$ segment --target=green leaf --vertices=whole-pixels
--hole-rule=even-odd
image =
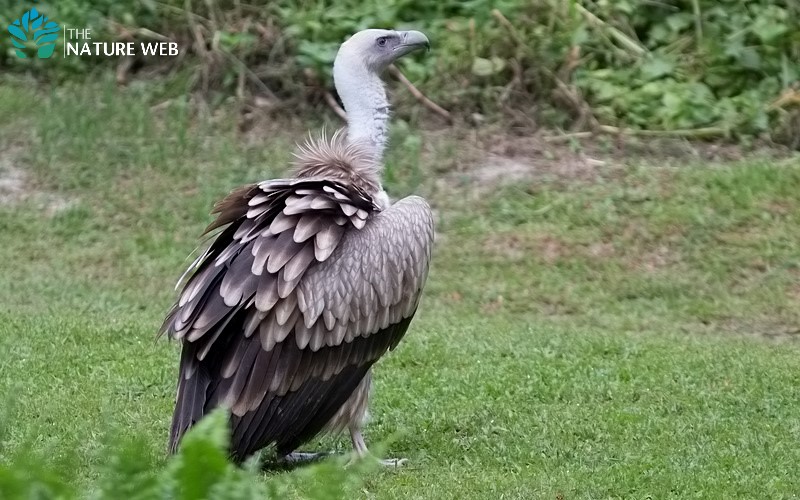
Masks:
[[[232,467],[227,456],[227,449],[229,441],[229,425],[227,412],[218,410],[205,417],[188,432],[183,438],[176,461],[176,476],[178,480],[178,490],[180,500],[201,500],[209,497],[212,487],[217,483],[223,481]]]
[[[674,65],[668,60],[658,57],[654,57],[642,63],[641,70],[642,76],[649,80],[657,79],[663,76],[671,74],[674,69]]]
[[[474,58],[472,66],[472,73],[477,76],[488,76],[492,74],[493,70],[492,64],[489,59],[481,58]]]
[[[678,95],[672,92],[666,92],[662,97],[662,104],[667,108],[674,110],[680,107],[685,101]]]
[[[472,72],[474,75],[483,77],[490,76],[499,72],[505,68],[505,61],[497,57],[493,57],[488,59],[478,57],[473,60],[472,68]]]
[[[744,47],[739,55],[739,62],[744,68],[750,69],[757,70],[761,68],[761,58],[759,54],[754,47]]]
[[[155,497],[158,486],[155,466],[150,455],[150,448],[142,439],[123,442],[114,446],[106,446],[102,458],[100,484],[103,498],[147,499]]]
[[[686,29],[692,25],[694,16],[690,13],[686,12],[681,12],[668,16],[665,21],[669,28],[674,32],[680,32]]]
[[[585,23],[581,23],[574,31],[571,37],[571,41],[572,45],[581,45],[587,42],[591,39]]]
[[[779,23],[761,16],[759,16],[753,24],[751,30],[761,41],[763,43],[770,43],[787,32],[789,28],[787,25]]]

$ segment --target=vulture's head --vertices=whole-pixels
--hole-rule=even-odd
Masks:
[[[399,58],[415,50],[430,47],[429,39],[422,33],[418,31],[400,31],[377,29],[366,29],[355,34],[341,45],[334,66],[346,66],[350,68],[361,66],[374,73],[380,73]]]

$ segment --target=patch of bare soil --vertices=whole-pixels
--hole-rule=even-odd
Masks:
[[[498,185],[509,184],[540,178],[550,178],[556,180],[578,180],[591,181],[599,175],[600,169],[613,169],[614,165],[603,159],[564,146],[550,147],[537,136],[526,138],[498,136],[475,141],[463,140],[464,147],[472,151],[460,152],[467,161],[461,160],[455,169],[445,174],[441,182],[475,188],[482,191],[491,189]]]
[[[25,194],[25,181],[24,172],[5,165],[0,160],[0,205],[8,205],[13,204],[24,198]]]
[[[546,264],[551,265],[574,256],[574,250],[569,243],[562,240],[555,236],[547,234],[537,234],[526,232],[503,232],[501,233],[494,233],[485,238],[482,244],[483,250],[487,255],[492,255],[511,262],[516,262],[528,259],[538,260]]]
[[[23,166],[22,157],[23,146],[19,145],[13,145],[0,152],[0,207],[15,206],[25,202],[33,200],[36,204],[40,206],[50,215],[63,211],[70,206],[71,202],[63,196],[41,190],[36,188],[30,176]]]
[[[578,244],[564,240],[552,234],[521,232],[495,232],[485,238],[482,245],[483,251],[488,255],[497,257],[512,262],[519,262],[529,258],[547,265],[553,265],[559,262],[577,258],[600,263],[612,260],[620,263],[633,272],[655,273],[678,266],[682,259],[678,250],[665,243],[653,245],[630,245],[621,253],[610,241],[597,241],[590,244]]]
[[[525,129],[516,134],[505,129],[491,126],[476,129],[461,125],[416,130],[424,141],[419,163],[435,177],[437,187],[444,190],[459,187],[481,194],[499,185],[543,179],[559,182],[592,182],[601,178],[621,176],[626,166],[635,163],[666,167],[737,161],[748,158],[785,158],[797,154],[787,147],[765,142],[746,147],[723,142],[693,141],[677,138],[599,135],[575,137],[546,130]],[[276,120],[273,103],[255,98],[241,103],[242,122],[238,124],[240,136],[246,145],[258,145],[277,137],[287,138],[289,144],[303,141],[310,133],[317,135],[320,129],[316,125],[310,129],[306,119],[287,119],[285,112]],[[346,124],[335,120],[326,126],[327,136]]]
[[[731,318],[705,323],[699,328],[690,328],[688,333],[717,333],[722,332],[745,336],[753,336],[776,342],[793,342],[800,341],[800,326],[780,318],[766,317],[756,317],[752,318]]]
[[[451,129],[450,136],[456,135],[463,146],[456,167],[447,173],[442,181],[451,185],[469,185],[480,190],[493,188],[497,185],[544,178],[559,181],[593,181],[601,177],[613,177],[633,162],[663,167],[678,167],[687,164],[730,162],[751,158],[783,159],[797,154],[785,147],[766,143],[746,147],[720,142],[701,142],[678,139],[628,137],[602,135],[566,140],[561,136],[540,132],[527,136],[516,136],[492,132],[459,131],[454,133]]]

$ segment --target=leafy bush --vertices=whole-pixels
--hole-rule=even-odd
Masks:
[[[153,459],[152,451],[138,441],[118,443],[103,452],[97,477],[87,485],[76,485],[69,457],[56,460],[39,456],[31,456],[19,451],[17,455],[0,459],[0,498],[9,500],[26,499],[113,499],[122,498],[136,500],[165,499],[196,500],[210,499],[229,500],[284,498],[295,492],[312,499],[343,498],[360,483],[360,476],[374,464],[366,462],[344,469],[341,460],[331,460],[315,465],[302,468],[289,475],[274,476],[265,481],[256,460],[252,460],[242,468],[233,465],[227,458],[228,430],[227,415],[222,411],[217,411],[202,421],[186,435],[179,453],[164,465]]]
[[[779,131],[796,119],[800,94],[792,87],[800,77],[800,30],[795,29],[800,9],[793,1],[694,0],[690,2],[653,2],[649,0],[535,0],[445,0],[423,4],[409,0],[345,0],[331,4],[301,0],[254,0],[246,4],[229,0],[217,2],[174,0],[113,1],[65,0],[38,8],[68,25],[94,27],[95,39],[129,39],[165,35],[190,48],[195,61],[194,85],[206,91],[220,90],[225,94],[246,89],[291,103],[319,105],[330,84],[330,68],[337,46],[349,33],[372,26],[422,29],[433,39],[434,57],[402,60],[404,73],[431,97],[463,119],[479,122],[498,119],[511,127],[550,126],[592,128],[602,125],[667,130],[711,127],[711,134],[739,136]],[[0,45],[0,66],[38,71],[55,78],[65,73],[57,67],[85,71],[88,65],[109,63],[71,58],[53,64],[13,59],[5,38]],[[6,23],[20,13],[10,7],[0,8],[0,21]]]
[[[667,129],[712,126],[724,127],[733,133],[757,133],[769,130],[781,115],[769,112],[769,104],[800,78],[800,32],[795,28],[800,8],[793,2],[753,2],[696,0],[692,2],[672,4],[622,0],[602,3],[598,15],[619,25],[638,50],[603,50],[596,46],[589,60],[576,75],[577,84],[585,90],[599,121],[623,123],[627,125]]]

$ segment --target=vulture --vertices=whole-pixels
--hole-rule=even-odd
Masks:
[[[433,217],[429,205],[421,197],[409,196],[392,204],[381,184],[382,159],[388,136],[389,103],[380,73],[399,58],[430,43],[422,32],[369,29],[356,33],[341,45],[333,66],[334,83],[347,115],[347,128],[330,137],[311,137],[297,150],[291,177],[242,186],[214,205],[215,218],[205,233],[215,232],[209,247],[191,264],[179,282],[184,286],[159,331],[182,344],[176,400],[168,447],[174,453],[187,430],[217,406],[229,409],[231,432],[230,455],[239,463],[260,449],[273,448],[279,460],[305,460],[322,455],[296,452],[297,448],[322,432],[335,433],[350,430],[355,459],[369,454],[361,431],[367,415],[372,365],[403,338],[417,309],[428,272],[434,236]],[[400,465],[401,461],[384,460],[385,464]]]

